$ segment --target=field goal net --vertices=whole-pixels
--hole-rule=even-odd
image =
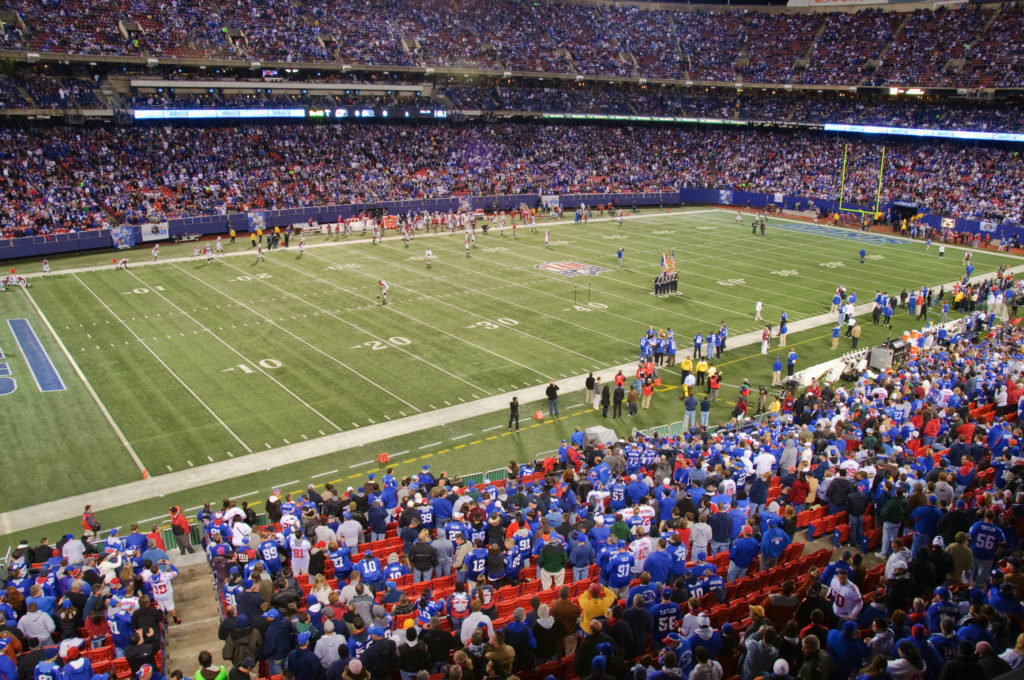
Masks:
[[[885,174],[885,145],[879,149],[868,145],[852,147],[845,143],[843,152],[838,212],[857,214],[863,216],[875,216],[879,214]]]

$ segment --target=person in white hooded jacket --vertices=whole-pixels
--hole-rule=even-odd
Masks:
[[[897,647],[897,658],[888,662],[886,670],[893,680],[923,680],[925,676],[925,661],[913,643],[908,640],[904,640]]]

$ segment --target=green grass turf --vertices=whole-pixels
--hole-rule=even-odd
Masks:
[[[952,281],[962,273],[961,250],[950,248],[943,260],[919,242],[866,246],[870,260],[860,265],[852,231],[835,230],[835,238],[769,225],[767,239],[750,235],[748,223],[736,224],[730,212],[677,212],[628,220],[621,229],[613,220],[552,227],[552,248],[545,249],[542,231],[481,235],[468,259],[460,235],[416,239],[408,250],[396,238],[379,245],[352,242],[338,247],[278,250],[257,266],[254,253],[206,265],[204,258],[129,269],[60,274],[61,269],[108,262],[107,253],[50,261],[58,275],[36,280],[30,292],[150,473],[154,475],[281,445],[518,389],[524,402],[543,397],[542,383],[633,360],[640,334],[649,326],[672,327],[684,346],[698,329],[705,334],[726,320],[732,336],[761,328],[752,318],[753,302],[765,298],[764,318],[773,323],[784,308],[792,321],[826,312],[835,287],[842,282],[869,302],[875,291]],[[27,470],[47,471],[46,485],[8,485],[0,511],[137,479],[139,472],[24,295],[10,290],[3,298],[10,318],[28,317],[69,388],[67,392],[38,393],[5,324],[0,329],[0,341],[20,388],[9,400],[8,456],[0,460],[0,474],[24,475]],[[566,407],[582,401],[582,385],[563,385],[563,419],[513,436],[484,429],[503,424],[505,413],[484,416],[185,493],[174,501],[190,505],[336,469],[343,471],[317,481],[357,479],[372,467],[349,471],[348,465],[375,459],[379,450],[411,451],[395,461],[410,473],[430,454],[446,469],[462,472],[486,471],[552,448],[573,426],[601,422],[600,415]],[[743,378],[766,382],[770,363],[753,346],[728,352],[720,362],[728,397]],[[651,409],[628,424],[643,428],[680,419],[681,411],[670,376]],[[827,327],[791,335],[805,367],[832,357]],[[675,250],[681,295],[658,299],[649,292],[662,252]],[[608,269],[597,276],[566,277],[535,268],[552,261],[575,261]],[[105,526],[159,515],[167,503],[113,510]],[[973,255],[979,274],[1018,260],[992,253]],[[382,277],[392,285],[388,306],[376,304],[376,281]],[[862,347],[885,340],[886,330],[867,325]],[[192,254],[190,245],[161,247],[162,258]],[[429,270],[421,257],[428,244],[437,258]],[[148,247],[131,253],[132,260],[149,260]],[[614,255],[620,245],[627,251],[621,270]],[[915,327],[904,313],[897,317],[899,327]],[[722,419],[730,407],[722,403],[712,415]],[[228,252],[249,250],[241,241]]]

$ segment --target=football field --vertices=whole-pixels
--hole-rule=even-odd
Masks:
[[[10,289],[0,297],[5,312],[0,341],[9,377],[4,379],[7,455],[0,457],[0,475],[32,481],[5,485],[0,513],[149,477],[154,477],[433,412],[520,390],[524,404],[543,398],[543,385],[636,360],[640,335],[650,326],[673,329],[681,347],[688,348],[695,332],[708,333],[726,321],[731,338],[764,327],[753,319],[754,302],[763,297],[765,321],[777,325],[782,309],[792,322],[825,313],[838,284],[857,291],[859,303],[870,302],[876,292],[951,282],[961,276],[963,250],[949,247],[941,260],[935,246],[877,235],[770,218],[766,238],[750,235],[749,214],[737,225],[734,212],[707,209],[630,215],[621,227],[610,217],[583,224],[538,221],[538,229],[481,233],[467,258],[462,234],[418,235],[408,248],[394,235],[378,246],[356,237],[338,240],[312,233],[301,257],[294,241],[259,261],[245,238],[210,265],[187,245],[163,245],[159,262],[151,264],[148,246],[132,250],[128,270],[114,270],[108,253],[53,259],[51,276],[33,278],[29,290]],[[492,436],[478,446],[448,451],[444,468],[474,473],[535,452]],[[663,255],[673,253],[679,276],[679,293],[656,298],[651,285]],[[977,278],[1019,258],[980,251],[973,256]],[[678,401],[636,419],[641,428],[679,419]],[[448,441],[455,434],[445,420],[435,433],[423,427],[409,448]],[[323,471],[363,461],[365,453],[340,451],[323,457]],[[836,356],[821,339],[801,366]],[[577,405],[580,384],[563,384],[564,406]],[[885,331],[868,326],[862,347],[885,339]],[[770,362],[754,356],[750,368],[756,381]],[[386,306],[377,297],[382,278],[390,287]],[[601,414],[588,414],[575,424],[594,424]],[[729,406],[721,404],[714,418],[726,417]],[[428,246],[435,257],[428,267],[423,254]],[[35,263],[20,263],[18,273],[31,271]],[[544,231],[550,224],[551,244],[545,248]],[[490,420],[504,427],[504,411]],[[744,377],[726,374],[726,386]]]

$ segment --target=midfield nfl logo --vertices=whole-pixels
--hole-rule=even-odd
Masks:
[[[548,262],[534,266],[538,269],[548,271],[569,277],[585,275],[594,276],[602,272],[609,271],[601,267],[574,262]]]

